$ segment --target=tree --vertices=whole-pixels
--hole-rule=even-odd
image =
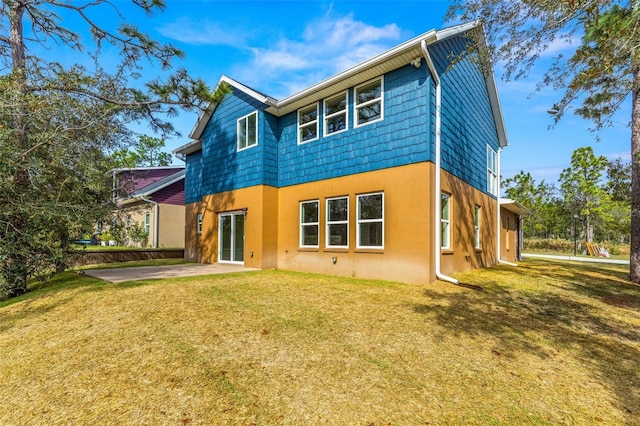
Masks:
[[[133,150],[129,148],[121,148],[113,153],[112,158],[114,163],[112,168],[125,168],[146,167],[169,166],[172,159],[170,154],[162,151],[165,145],[165,140],[160,138],[151,137],[146,135],[141,135]]]
[[[570,167],[563,170],[560,175],[561,189],[563,193],[565,202],[568,206],[567,210],[584,218],[586,223],[587,235],[587,241],[592,242],[591,223],[591,218],[602,214],[602,201],[605,195],[605,191],[601,187],[603,174],[607,166],[608,162],[604,156],[595,157],[592,147],[583,147],[575,150],[572,154]]]
[[[200,108],[225,96],[225,89],[212,93],[202,80],[191,78],[185,70],[172,68],[172,63],[183,55],[175,47],[158,43],[126,22],[112,2],[105,0],[77,1],[6,0],[0,6],[0,207],[0,287],[8,297],[25,293],[29,276],[63,268],[69,257],[69,238],[83,233],[113,208],[107,201],[110,193],[105,174],[111,164],[105,156],[105,150],[114,151],[129,144],[133,134],[127,129],[128,123],[147,121],[154,131],[169,135],[174,129],[166,119],[176,114],[178,108]],[[77,64],[70,66],[34,54],[41,45],[47,48],[52,45],[69,49],[75,55],[82,55],[91,66]],[[141,11],[151,14],[164,8],[164,0],[131,0]],[[161,76],[146,83],[141,81],[141,71],[145,62],[159,65]],[[97,25],[95,19],[112,12],[117,29]],[[69,15],[74,15],[85,27],[73,29],[63,26],[63,22],[75,22]],[[113,64],[113,52],[120,52],[121,63]],[[109,53],[104,67],[100,60],[103,49]],[[91,40],[82,39],[82,30],[91,35]]]
[[[582,42],[569,57],[558,55],[539,83],[539,87],[551,87],[563,91],[563,95],[551,110],[557,122],[576,104],[575,113],[593,122],[596,129],[613,125],[612,117],[626,99],[631,98],[632,111],[630,119],[631,132],[632,184],[630,280],[640,285],[640,48],[640,6],[636,0],[564,0],[455,0],[448,11],[448,18],[466,21],[481,19],[484,23],[484,32],[475,34],[476,39],[484,38],[488,47],[483,63],[503,63],[505,68],[504,80],[522,78],[551,43],[579,38]]]
[[[505,180],[501,185],[505,190],[506,197],[513,199],[522,204],[530,210],[532,214],[524,223],[524,237],[536,237],[541,236],[546,238],[551,234],[555,233],[558,223],[558,205],[555,186],[546,184],[544,180],[538,184],[529,173],[522,171],[514,176]]]
[[[626,163],[621,160],[621,157],[607,163],[607,182],[605,190],[614,201],[624,202],[630,204],[631,202],[631,163]]]

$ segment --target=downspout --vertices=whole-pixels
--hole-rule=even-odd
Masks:
[[[496,226],[497,244],[496,243],[497,251],[497,259],[499,264],[505,264],[511,266],[518,266],[517,264],[502,260],[501,257],[501,219],[500,198],[500,194],[501,190],[500,185],[500,180],[501,154],[502,148],[500,147],[497,152],[496,169],[497,167],[497,196],[496,200],[497,206],[497,212],[496,216],[497,220]]]
[[[460,282],[456,279],[441,273],[441,228],[440,224],[441,212],[441,125],[441,82],[428,50],[426,41],[422,40],[421,45],[422,51],[430,72],[434,80],[436,87],[436,94],[435,105],[436,109],[435,120],[435,189],[434,193],[435,199],[434,218],[435,224],[434,228],[435,234],[434,242],[435,264],[435,270],[436,278],[445,281],[456,284]]]
[[[156,202],[150,199],[145,196],[141,196],[140,198],[141,200],[154,205],[154,231],[153,244],[153,248],[158,248],[159,219],[159,206],[158,202]]]

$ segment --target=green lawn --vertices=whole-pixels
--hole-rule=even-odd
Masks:
[[[627,282],[627,267],[528,260],[519,267],[503,266],[456,275],[466,287],[439,282],[424,286],[277,271],[116,284],[109,284],[73,273],[61,274],[51,285],[0,305],[0,424],[198,424],[268,424],[441,425],[588,424],[627,425],[640,424],[640,288]]]

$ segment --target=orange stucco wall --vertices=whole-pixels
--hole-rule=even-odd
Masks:
[[[430,238],[432,204],[430,171],[429,162],[411,165],[288,187],[280,188],[279,207],[278,268],[323,273],[336,275],[384,279],[416,283],[427,283],[433,280],[431,265],[432,250]],[[384,191],[384,248],[380,250],[356,250],[357,195]],[[326,199],[339,196],[349,196],[349,249],[326,249],[325,239],[326,227]],[[313,199],[320,200],[320,243],[318,249],[299,249],[299,221],[300,201]]]
[[[516,222],[520,219],[516,214],[501,208],[501,225],[500,236],[501,240],[500,245],[501,259],[510,262],[517,262],[518,227]]]
[[[435,253],[433,235],[435,230],[433,182],[434,164],[426,162],[282,188],[258,186],[204,197],[202,201],[188,205],[186,211],[185,256],[188,260],[209,263],[218,262],[218,213],[246,209],[244,262],[246,266],[266,269],[275,268],[353,277],[374,278],[412,283],[428,283],[435,280]],[[496,264],[496,200],[462,182],[446,172],[442,172],[442,189],[451,195],[451,249],[443,252],[441,259],[441,272],[448,274]],[[357,195],[384,192],[384,247],[380,249],[356,249]],[[349,197],[349,245],[345,250],[326,247],[326,199],[343,196]],[[319,248],[300,248],[300,201],[319,200]],[[481,209],[481,242],[479,250],[474,247],[474,208],[477,204]],[[203,214],[202,233],[196,234],[198,212]]]
[[[187,207],[185,259],[193,261],[198,261],[204,263],[213,263],[218,261],[218,215],[221,213],[239,211],[246,209],[245,224],[244,259],[245,266],[265,269],[277,267],[275,255],[276,251],[278,226],[278,214],[277,205],[278,193],[276,188],[261,185],[254,187],[205,196],[201,202],[189,204]],[[200,212],[203,216],[202,223],[202,232],[197,235],[197,216]]]
[[[451,195],[451,249],[442,251],[441,272],[448,275],[463,271],[497,264],[496,228],[497,224],[497,200],[476,189],[447,173],[443,171],[441,180],[442,191]],[[474,206],[480,206],[480,248],[475,248]]]

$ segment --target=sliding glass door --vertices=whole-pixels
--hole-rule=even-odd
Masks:
[[[219,214],[219,256],[218,258],[220,262],[244,263],[244,216],[243,212],[231,212],[229,213],[223,213]]]

